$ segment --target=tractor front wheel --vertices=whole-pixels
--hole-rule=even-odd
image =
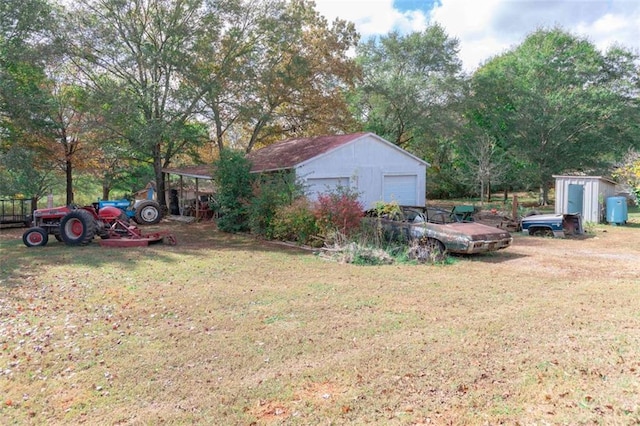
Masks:
[[[72,211],[62,218],[60,225],[60,233],[63,240],[67,245],[84,245],[90,243],[96,234],[96,226],[95,219],[88,211],[81,209]]]
[[[157,224],[162,218],[162,214],[160,206],[157,202],[148,200],[142,202],[136,206],[135,211],[134,221],[141,225],[148,225]]]
[[[23,243],[28,247],[34,247],[45,246],[48,241],[48,233],[44,228],[40,227],[33,227],[24,232],[23,237]]]

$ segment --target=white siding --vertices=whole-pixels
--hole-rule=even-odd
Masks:
[[[372,134],[368,134],[352,142],[327,153],[301,163],[296,168],[296,174],[301,179],[311,188],[317,187],[316,183],[324,179],[349,178],[349,183],[360,195],[360,200],[366,208],[372,208],[376,202],[385,201],[385,176],[412,176],[413,181],[404,183],[413,186],[403,189],[397,188],[392,192],[396,192],[407,201],[413,201],[412,205],[425,205],[426,184],[426,163],[387,141]],[[413,198],[409,196],[410,191],[415,194]]]
[[[583,198],[583,210],[582,214],[584,222],[591,222],[598,223],[604,220],[607,198],[615,195],[615,183],[599,176],[552,176],[556,179],[555,184],[555,213],[560,214],[568,213],[567,209],[568,207],[569,185],[581,185],[584,187]]]

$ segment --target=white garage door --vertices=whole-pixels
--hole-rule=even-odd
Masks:
[[[401,205],[415,206],[417,202],[416,196],[417,192],[417,175],[386,175],[383,179],[384,202],[396,202]]]
[[[340,177],[336,178],[308,178],[306,182],[306,192],[309,198],[313,200],[317,198],[317,195],[321,193],[325,193],[334,191],[337,187],[348,187],[350,183],[349,178],[345,177]]]

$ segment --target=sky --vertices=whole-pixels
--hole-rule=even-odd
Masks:
[[[438,22],[450,36],[458,39],[460,43],[460,56],[465,71],[472,72],[485,61],[518,45],[531,33],[540,28],[552,28],[557,26],[576,35],[586,38],[603,51],[616,43],[633,50],[640,50],[640,0],[316,0],[316,9],[330,21],[336,17],[353,22],[362,39],[385,34],[394,30],[403,34],[422,30],[431,23]]]

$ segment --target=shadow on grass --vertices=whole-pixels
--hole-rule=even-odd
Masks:
[[[171,232],[177,240],[177,245],[155,244],[142,247],[118,248],[100,246],[98,238],[86,246],[68,246],[51,238],[46,246],[27,248],[22,241],[22,235],[25,229],[14,228],[0,230],[0,288],[19,284],[25,276],[36,275],[42,268],[63,265],[99,268],[108,265],[115,265],[124,270],[140,262],[151,259],[169,264],[184,260],[184,255],[191,256],[209,255],[210,251],[222,251],[243,252],[263,252],[278,253],[292,256],[311,255],[308,250],[289,245],[284,245],[262,240],[249,235],[231,234],[218,231],[213,223],[177,224],[164,221],[161,225],[143,228],[143,232],[150,233],[162,230]]]
[[[495,263],[500,263],[517,259],[527,257],[527,256],[520,253],[514,252],[509,250],[508,248],[497,251],[484,253],[472,254],[449,254],[453,258],[462,259],[476,262]]]

